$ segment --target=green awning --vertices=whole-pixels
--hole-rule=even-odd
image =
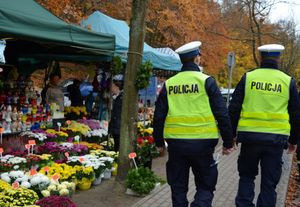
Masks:
[[[114,35],[93,32],[71,24],[69,24],[60,19],[45,9],[33,0],[0,0],[0,38],[11,38],[19,40],[34,41],[40,44],[52,44],[57,45],[60,47],[68,47],[71,51],[79,50],[81,55],[85,54],[98,54],[112,56],[115,49],[115,39]]]

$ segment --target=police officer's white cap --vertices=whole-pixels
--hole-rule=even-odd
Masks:
[[[201,54],[200,51],[201,42],[199,41],[195,41],[188,43],[182,46],[175,50],[175,52],[179,54],[181,58],[184,57],[194,57],[200,54]]]
[[[123,75],[122,74],[118,74],[118,75],[113,76],[113,80],[116,81],[123,81]]]
[[[258,48],[258,49],[260,52],[262,56],[280,56],[281,52],[286,48],[284,46],[277,44],[266,44],[268,45],[263,45],[259,47]]]

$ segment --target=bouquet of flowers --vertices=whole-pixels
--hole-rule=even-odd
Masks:
[[[147,128],[140,124],[138,124],[138,137],[136,141],[135,150],[136,150],[138,163],[142,166],[151,168],[151,163],[152,159],[159,156],[159,154],[156,147],[154,143],[154,138],[152,137],[153,129],[149,127]]]
[[[63,197],[55,195],[51,195],[53,196],[46,197],[41,199],[36,202],[36,205],[39,205],[41,207],[76,207],[76,205],[71,201],[69,197]]]

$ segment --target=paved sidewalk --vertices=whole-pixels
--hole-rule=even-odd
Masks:
[[[239,177],[237,171],[237,161],[239,150],[238,150],[228,156],[221,156],[220,162],[218,166],[219,173],[218,182],[213,202],[213,207],[235,207],[234,201],[237,190]],[[131,207],[172,207],[171,198],[170,187],[166,184],[152,194],[142,199]],[[290,168],[292,161],[292,155],[287,155],[284,151],[283,162],[284,160],[282,176],[279,184],[277,187],[277,203],[276,207],[284,207],[284,204],[287,190],[290,172]],[[192,202],[195,192],[195,186],[193,183],[193,176],[190,176],[190,180],[188,196],[188,200]],[[259,191],[259,184],[260,176],[258,176],[256,180],[256,197]],[[220,148],[216,151],[220,153]],[[189,174],[192,175],[192,172]]]

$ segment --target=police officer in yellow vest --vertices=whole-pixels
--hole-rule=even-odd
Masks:
[[[164,151],[164,138],[168,145],[169,158],[166,166],[167,170],[167,181],[171,187],[173,207],[188,207],[188,201],[186,195],[188,191],[189,172],[191,167],[195,177],[196,191],[191,207],[211,207],[214,192],[218,174],[216,164],[213,158],[213,152],[220,136],[219,131],[223,139],[223,153],[228,154],[232,151],[233,139],[231,124],[227,109],[214,79],[202,73],[199,69],[200,58],[201,54],[199,48],[202,42],[196,41],[187,44],[181,47],[176,50],[183,64],[181,72],[166,81],[161,91],[157,101],[154,116],[154,136],[155,142],[160,151]]]
[[[237,136],[237,141],[241,143],[241,151],[238,160],[238,169],[240,178],[237,196],[236,197],[236,207],[254,207],[253,201],[254,197],[254,182],[255,178],[258,174],[258,165],[260,162],[261,172],[261,180],[260,193],[257,200],[257,207],[275,207],[276,203],[276,194],[275,190],[280,178],[282,170],[282,158],[284,147],[288,145],[288,152],[295,152],[297,140],[299,137],[299,133],[297,129],[297,123],[299,127],[300,113],[300,102],[298,96],[295,82],[291,77],[280,71],[278,65],[281,53],[284,49],[283,45],[272,44],[270,45],[264,45],[258,48],[261,56],[261,63],[260,68],[254,70],[246,73],[242,78],[238,84],[233,95],[229,108],[230,115],[234,132]]]

